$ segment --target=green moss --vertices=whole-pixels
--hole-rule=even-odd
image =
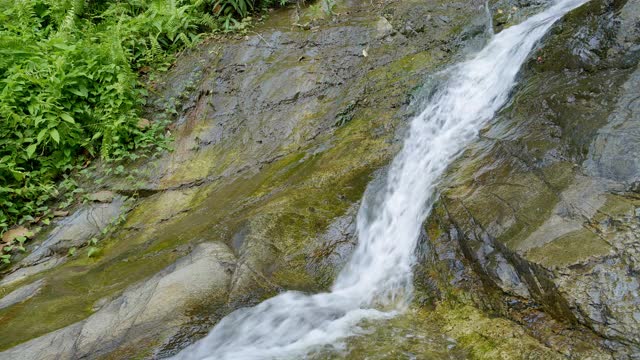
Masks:
[[[548,243],[543,246],[530,250],[527,254],[527,258],[533,261],[544,265],[548,267],[561,267],[571,265],[585,261],[590,258],[604,256],[608,254],[612,249],[610,245],[593,232],[585,229],[582,229],[566,234],[555,240]]]
[[[626,218],[635,216],[636,209],[640,207],[640,200],[622,195],[608,193],[605,195],[606,199],[605,203],[594,216],[593,220],[597,222],[609,220],[610,218],[617,219]]]
[[[0,321],[13,331],[5,333],[0,342],[0,349],[6,349],[21,342],[84,319],[93,312],[92,307],[95,301],[106,296],[110,296],[124,290],[126,286],[135,281],[152,275],[168,264],[176,260],[176,254],[168,253],[136,261],[120,262],[116,261],[100,264],[92,260],[86,260],[86,255],[82,253],[82,259],[77,262],[72,262],[50,272],[46,278],[47,282],[41,291],[35,296],[24,302],[0,311]],[[78,265],[83,262],[87,265]]]
[[[443,304],[437,308],[437,313],[444,323],[443,329],[446,334],[456,339],[460,345],[467,350],[469,359],[484,359],[488,360],[499,359],[565,359],[562,355],[553,351],[525,333],[524,329],[515,323],[503,318],[489,317],[476,308],[468,305],[461,305]]]
[[[485,360],[503,359],[507,360],[528,359],[552,360],[565,358],[560,354],[555,352],[527,334],[521,326],[506,319],[491,317],[471,305],[458,305],[450,303],[442,303],[432,311],[419,308],[412,308],[391,320],[369,321],[360,324],[363,336],[355,336],[347,340],[348,352],[326,350],[320,351],[311,357],[315,359],[402,359],[406,358],[427,359],[479,359]]]
[[[405,56],[384,66],[373,69],[347,90],[361,97],[352,112],[351,120],[338,129],[322,132],[309,146],[307,136],[333,112],[336,99],[354,100],[346,94],[338,94],[335,99],[320,100],[308,108],[298,110],[301,118],[292,136],[301,139],[282,149],[286,155],[262,166],[258,171],[250,170],[190,189],[163,192],[141,200],[119,232],[101,242],[102,256],[89,259],[84,248],[66,264],[28,279],[24,283],[46,277],[47,282],[41,293],[23,303],[0,311],[0,320],[11,332],[0,338],[0,350],[86,318],[93,313],[93,305],[101,298],[115,298],[130,285],[150,277],[190,251],[189,246],[201,241],[230,241],[241,228],[248,225],[249,235],[266,253],[261,269],[276,285],[296,289],[319,289],[327,286],[326,280],[319,273],[309,273],[306,268],[309,254],[314,250],[314,241],[336,217],[343,215],[361,197],[373,171],[388,163],[395,150],[392,141],[399,120],[398,108],[406,103],[408,90],[420,85],[423,74],[442,64],[446,54],[440,49],[430,49]],[[212,178],[251,155],[243,152],[243,142],[229,140],[206,148],[176,152],[164,171],[173,175],[161,179],[160,188],[167,188]],[[259,81],[266,81],[275,74],[291,67],[304,66],[304,71],[313,71],[313,65],[301,64],[292,56],[286,61],[279,62]],[[180,137],[205,132],[204,122],[197,122]],[[282,12],[269,26],[290,26]],[[392,47],[372,51],[370,56],[397,52]],[[125,348],[123,356],[136,358],[138,351],[128,353]],[[326,144],[326,150],[316,153],[318,144]],[[179,146],[193,146],[193,141],[189,140]],[[151,166],[146,169],[151,173],[158,173]],[[300,32],[301,39],[310,33]]]
[[[529,165],[526,158],[512,156],[513,144],[499,142],[487,147],[487,141],[481,141],[472,146],[461,160],[452,168],[449,178],[457,179],[453,186],[444,191],[446,205],[454,220],[466,232],[478,236],[486,229],[495,240],[514,252],[524,251],[533,246],[530,242],[530,236],[549,219],[560,200],[560,194],[571,185],[575,177],[574,164],[564,161],[559,161],[540,168]],[[532,136],[525,136],[521,141],[527,144],[527,149],[541,148],[545,150],[554,146],[550,140],[538,140]],[[599,254],[605,250],[597,249],[601,243],[592,238],[589,248]],[[579,253],[575,253],[575,257],[580,257]]]
[[[42,292],[25,303],[0,312],[3,324],[17,330],[0,339],[0,348],[7,348],[18,343],[83,319],[92,313],[93,303],[103,297],[114,297],[129,285],[151,276],[183,255],[184,251],[171,251],[182,244],[201,240],[228,239],[243,221],[259,214],[267,214],[273,226],[261,236],[262,241],[269,241],[278,249],[283,260],[276,263],[273,275],[274,281],[287,287],[304,289],[317,288],[312,277],[306,273],[304,249],[310,238],[323,231],[332,219],[346,211],[351,202],[359,199],[369,179],[369,175],[380,163],[365,161],[367,150],[373,150],[362,140],[363,149],[355,151],[360,157],[351,157],[355,149],[350,145],[338,145],[323,154],[304,160],[305,152],[292,154],[264,168],[259,174],[229,183],[214,183],[203,188],[164,192],[143,200],[129,216],[123,231],[112,239],[104,241],[103,256],[97,259],[89,259],[81,250],[76,258],[65,265],[42,275],[49,280]],[[46,309],[46,314],[33,315],[33,309]],[[381,160],[375,156],[368,156],[374,160]],[[226,228],[218,227],[223,222]]]
[[[443,335],[441,319],[433,313],[420,308],[412,308],[407,312],[387,321],[368,321],[359,325],[363,328],[360,335],[351,338],[347,341],[349,352],[325,351],[315,354],[314,359],[369,359],[373,360],[392,359],[431,359],[435,360],[444,359],[468,359],[466,350],[456,346],[455,342]]]

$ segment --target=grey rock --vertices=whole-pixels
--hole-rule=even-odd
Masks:
[[[37,274],[56,267],[66,261],[65,257],[59,256],[51,256],[40,261],[40,262],[28,264],[19,263],[15,268],[0,281],[0,286],[8,286]]]
[[[543,42],[537,52],[543,61],[533,59],[522,71],[522,85],[514,95],[514,101],[451,168],[444,182],[447,186],[435,211],[442,217],[440,232],[446,234],[451,223],[456,229],[454,234],[429,240],[435,250],[442,244],[457,242],[459,246],[447,245],[461,261],[467,264],[482,281],[489,293],[497,287],[501,292],[538,306],[559,320],[582,324],[620,359],[631,359],[640,353],[640,327],[636,314],[639,308],[640,224],[635,212],[639,205],[635,191],[640,175],[640,127],[638,58],[632,44],[640,44],[640,34],[628,27],[640,14],[637,0],[616,3],[607,0],[591,2],[568,16]],[[479,297],[481,301],[509,316],[512,310],[490,299]],[[428,225],[437,220],[432,216]]]
[[[0,358],[61,358],[134,357],[131,353],[152,357],[166,356],[203,335],[222,316],[239,307],[251,305],[284,289],[313,291],[326,289],[353,249],[357,203],[368,176],[389,161],[398,146],[405,119],[411,116],[410,95],[428,74],[465,55],[464,47],[473,42],[473,49],[486,40],[486,20],[481,1],[454,4],[406,0],[376,5],[352,1],[343,4],[349,13],[311,31],[294,28],[285,20],[293,11],[274,12],[265,26],[242,38],[208,42],[182,56],[153,93],[159,94],[150,106],[150,113],[175,105],[179,114],[172,132],[176,136],[175,151],[142,166],[140,173],[149,174],[143,189],[155,194],[140,200],[118,236],[92,269],[111,271],[119,264],[136,265],[155,257],[162,259],[205,239],[217,242],[198,246],[188,256],[149,279],[140,282],[135,270],[128,274],[138,284],[89,304],[95,313],[85,320],[23,343],[0,354]],[[458,223],[445,222],[446,215],[440,214],[445,229],[433,243],[423,242],[421,252],[435,268],[439,282],[461,287],[493,281],[501,299],[528,298],[532,303],[551,282],[549,272],[495,241],[495,235],[523,221],[518,211],[501,219],[484,225],[453,214]],[[8,276],[39,267],[48,269],[65,260],[56,256],[85,236],[51,235],[58,237],[32,259],[38,263]],[[552,165],[567,154],[559,147],[542,155],[534,166]],[[556,216],[561,220],[577,221],[572,206],[557,206]],[[489,170],[518,161],[499,153]],[[347,108],[354,121],[335,122],[337,116]],[[468,286],[467,296],[481,298],[479,287]],[[616,288],[610,296],[627,294],[630,286]],[[119,279],[104,279],[105,285],[117,287]],[[533,243],[543,246],[553,242],[543,237]],[[440,293],[433,281],[434,299],[448,296]],[[496,200],[496,209],[513,199]],[[590,298],[605,298],[588,288]],[[523,132],[511,131],[515,139],[524,138]],[[576,94],[574,104],[580,104],[585,95]],[[51,273],[64,279],[66,275],[52,269]],[[567,299],[559,298],[559,303],[568,308]],[[619,239],[620,244],[634,242],[630,239]],[[526,149],[515,154],[527,158]],[[470,271],[470,259],[478,270]],[[80,264],[80,271],[93,265]],[[478,174],[477,182],[488,181]],[[370,56],[360,55],[365,47]],[[336,187],[345,193],[333,194]],[[566,105],[566,95],[558,97]],[[541,128],[556,129],[545,123]],[[494,208],[482,209],[489,215]],[[593,319],[603,317],[593,312]]]
[[[634,72],[623,86],[622,92],[607,124],[599,130],[597,136],[591,146],[588,159],[585,164],[588,172],[593,176],[599,176],[624,183],[628,185],[640,180],[640,130],[640,99],[637,94],[640,87],[640,68]]]
[[[113,202],[108,203],[90,204],[83,207],[70,216],[60,221],[44,242],[27,257],[22,261],[27,264],[36,263],[48,256],[58,253],[65,253],[70,248],[80,246],[87,242],[91,237],[99,235],[102,229],[113,222],[120,214],[124,199],[118,196]]]
[[[70,248],[82,246],[93,237],[99,235],[103,229],[117,219],[121,212],[124,202],[124,198],[119,196],[109,203],[91,203],[84,205],[73,214],[59,221],[54,229],[42,243],[36,245],[32,252],[18,263],[9,274],[0,281],[0,286],[5,286],[32,275],[51,268],[65,262],[67,253]]]
[[[391,24],[386,18],[382,17],[381,16],[376,25],[377,34],[376,38],[381,39],[391,35],[395,32],[392,25]]]
[[[522,297],[526,298],[530,297],[529,291],[526,285],[520,279],[520,277],[514,267],[504,259],[504,257],[500,255],[497,255],[497,266],[495,266],[495,270],[497,275],[497,279],[499,279],[499,284],[505,291],[510,292]]]
[[[122,295],[110,301],[87,319],[22,344],[0,354],[0,359],[15,360],[42,360],[66,358],[96,358],[116,348],[125,341],[132,344],[149,338],[168,339],[178,331],[180,326],[190,321],[185,310],[201,301],[210,301],[212,296],[223,302],[231,279],[229,268],[233,265],[235,258],[227,246],[219,243],[204,243],[197,246],[189,256],[180,260],[151,278],[126,290]]]
[[[25,301],[38,293],[42,288],[45,282],[42,278],[30,284],[23,286],[0,298],[0,310]]]

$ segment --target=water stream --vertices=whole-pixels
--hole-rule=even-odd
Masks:
[[[298,358],[314,349],[336,343],[352,335],[361,321],[393,317],[411,302],[412,288],[412,267],[415,261],[414,253],[420,232],[421,225],[431,208],[438,180],[448,166],[506,102],[516,82],[516,75],[535,45],[559,18],[588,0],[559,0],[544,11],[519,24],[494,35],[485,47],[471,59],[447,69],[448,79],[431,97],[420,114],[412,120],[403,148],[391,164],[385,186],[361,205],[357,221],[358,245],[350,261],[337,278],[330,292],[311,295],[295,292],[285,292],[254,307],[237,310],[220,321],[206,337],[180,352],[174,359],[236,360]]]

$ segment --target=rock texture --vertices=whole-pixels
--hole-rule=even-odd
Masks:
[[[382,173],[401,142],[405,124],[439,80],[433,74],[484,45],[491,26],[497,32],[539,10],[544,3],[529,1],[464,2],[397,0],[339,2],[329,18],[296,6],[272,12],[267,20],[243,36],[211,39],[181,57],[164,78],[152,83],[147,120],[174,115],[175,151],[129,167],[137,182],[114,176],[103,177],[102,185],[86,184],[98,196],[30,245],[29,254],[5,273],[0,283],[0,321],[7,330],[0,339],[0,359],[120,358],[159,358],[168,356],[204,335],[221,317],[241,306],[251,305],[284,290],[325,291],[354,247],[354,217],[366,186]],[[378,326],[371,336],[349,342],[355,358],[407,357],[505,359],[540,358],[633,358],[638,352],[638,188],[638,98],[638,1],[593,0],[564,19],[532,55],[512,102],[449,171],[438,203],[426,224],[416,279],[416,304],[407,316]],[[100,256],[88,258],[86,242],[124,212],[127,219],[100,241]],[[331,352],[318,358],[350,356]],[[70,247],[78,247],[77,256],[67,256]],[[88,221],[100,210],[95,226]]]
[[[601,336],[616,358],[637,358],[640,354],[640,313],[638,231],[640,205],[637,186],[640,176],[638,143],[640,118],[638,97],[640,34],[638,29],[639,1],[593,1],[569,15],[545,40],[523,72],[521,83],[512,103],[452,167],[447,176],[440,200],[427,226],[432,257],[448,263],[449,275],[447,280],[459,281],[463,263],[470,264],[487,287],[539,307],[557,319],[585,325]],[[494,302],[490,307],[509,311]]]
[[[91,204],[82,207],[73,214],[59,221],[51,232],[42,243],[32,247],[32,251],[6,274],[0,281],[0,286],[8,286],[66,262],[69,249],[85,245],[92,237],[99,236],[103,230],[116,221],[123,209],[124,201],[123,197],[111,198],[108,202]]]
[[[226,245],[218,243],[206,243],[196,247],[190,255],[177,261],[151,278],[129,289],[113,300],[101,299],[93,307],[94,314],[82,321],[50,333],[0,354],[0,359],[66,359],[95,358],[105,355],[106,350],[120,348],[114,356],[125,358],[130,354],[138,354],[139,346],[152,344],[164,335],[175,333],[183,322],[179,317],[185,317],[184,311],[195,303],[202,302],[212,303],[223,300],[230,283],[232,270],[235,259],[231,251]]]
[[[136,202],[126,207],[126,221],[100,243],[101,254],[87,259],[87,247],[79,249],[75,257],[66,257],[66,248],[87,242],[84,235],[60,238],[60,250],[48,251],[45,242],[34,242],[29,257],[40,259],[36,264],[27,259],[13,267],[24,274],[6,276],[2,291],[8,293],[39,279],[47,279],[40,291],[26,301],[0,310],[0,322],[13,330],[0,338],[4,358],[47,359],[57,353],[72,357],[118,356],[122,350],[127,357],[166,356],[205,334],[218,319],[239,306],[251,305],[284,289],[315,291],[327,289],[339,265],[345,262],[353,245],[349,223],[365,188],[375,170],[385,165],[397,150],[404,122],[415,109],[409,104],[427,76],[463,55],[466,47],[480,45],[486,28],[482,4],[409,1],[342,2],[334,10],[336,16],[326,18],[296,7],[271,13],[265,23],[243,37],[208,40],[196,50],[183,55],[165,78],[150,85],[155,96],[150,100],[147,119],[154,121],[165,114],[178,114],[170,131],[176,136],[175,151],[127,170],[138,177],[134,185],[127,178],[105,177],[103,187],[86,184],[96,194],[138,195]],[[155,318],[145,313],[140,323],[133,321],[146,301],[133,299],[136,293],[151,295],[150,287],[172,276],[176,260],[196,255],[191,248],[206,243],[226,244],[233,254],[230,267],[213,268],[229,283],[206,302],[198,294],[165,287],[166,297],[181,296],[174,307],[159,307]],[[97,328],[106,321],[113,330],[112,336]],[[201,279],[196,270],[183,273]],[[149,332],[150,324],[159,328]]]
[[[10,293],[3,296],[0,300],[0,309],[3,309],[27,300],[38,293],[44,284],[44,280],[40,279],[30,284],[25,285],[15,290]]]

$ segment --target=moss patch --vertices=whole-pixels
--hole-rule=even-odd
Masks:
[[[530,250],[527,254],[527,258],[534,262],[539,263],[548,267],[562,267],[586,261],[590,258],[608,255],[612,249],[611,246],[591,231],[585,229],[581,229],[564,235],[557,239],[548,243],[541,247]]]
[[[565,358],[561,355],[546,347],[535,339],[525,333],[523,328],[512,322],[503,318],[493,318],[486,315],[477,309],[469,305],[459,306],[445,304],[438,307],[437,312],[444,322],[443,330],[458,341],[460,345],[468,351],[468,358],[488,360],[499,359],[543,359],[548,360]]]

